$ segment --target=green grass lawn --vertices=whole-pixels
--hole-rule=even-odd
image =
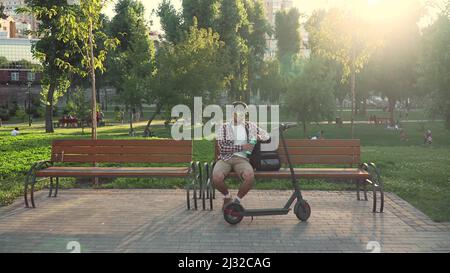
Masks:
[[[412,109],[408,114],[407,118],[404,112],[399,110],[394,111],[394,121],[401,120],[399,121],[412,120],[426,120],[430,119],[426,111],[422,109]],[[365,114],[359,113],[353,117],[355,121],[368,121],[371,115],[375,115],[381,118],[389,118],[391,113],[386,112],[381,109],[367,109]],[[337,109],[336,108],[335,117],[341,117],[343,121],[351,121],[351,109]],[[294,121],[296,119],[295,115],[291,112],[287,112],[286,110],[280,110],[280,120]]]
[[[367,125],[357,125],[355,130],[356,138],[361,139],[362,147],[362,159],[366,162],[373,161],[380,167],[387,191],[394,192],[431,217],[434,221],[450,221],[450,132],[446,131],[442,123],[436,122],[422,123],[404,123],[403,125],[410,139],[406,142],[400,141],[399,132],[387,130],[383,126]],[[0,128],[0,205],[6,205],[22,194],[24,175],[34,161],[49,159],[52,139],[89,138],[89,130],[85,129],[85,134],[81,134],[81,129],[58,129],[52,134],[44,134],[42,124],[30,127],[21,125],[21,135],[16,137],[9,136],[13,127],[5,126]],[[101,185],[106,188],[183,188],[185,181],[178,179],[117,179]],[[320,130],[324,130],[326,138],[345,139],[350,137],[350,130],[348,126],[339,127],[335,125],[310,125],[308,129],[307,135],[313,135]],[[194,142],[194,154],[195,160],[210,162],[213,158],[213,143],[205,140]],[[99,138],[128,138],[128,124],[123,125],[102,127],[98,130]],[[336,190],[355,189],[352,185],[327,183],[323,181],[302,181],[302,187],[306,189],[327,190]],[[262,189],[291,189],[289,181],[258,181],[255,188]],[[424,129],[432,129],[434,142],[431,146],[423,146],[423,133]],[[163,138],[170,138],[170,132],[164,126],[155,126],[157,136]],[[294,128],[288,132],[288,138],[303,138],[302,128]],[[74,179],[65,179],[64,187],[75,187]],[[134,127],[141,133],[146,122],[141,122]],[[237,188],[237,183],[233,181],[232,186]],[[139,140],[143,137],[134,137]]]

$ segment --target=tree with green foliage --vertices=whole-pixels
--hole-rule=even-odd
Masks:
[[[245,40],[242,35],[249,23],[248,20],[248,16],[242,0],[223,0],[220,4],[219,15],[216,26],[216,30],[219,34],[222,41],[225,42],[226,52],[229,65],[230,84],[229,89],[229,97],[232,99],[244,99],[244,93],[247,89],[248,77],[248,68],[247,70],[249,48]]]
[[[75,64],[61,60],[57,60],[59,65],[83,77],[90,76],[91,84],[91,94],[92,114],[91,118],[92,122],[92,140],[97,138],[97,108],[96,70],[99,70],[102,74],[105,70],[105,61],[108,50],[115,48],[119,42],[117,38],[109,38],[102,30],[103,17],[101,11],[109,0],[82,0],[75,4],[72,4],[73,8],[68,10],[62,17],[61,23],[64,24],[56,35],[68,45],[68,55],[77,55],[81,58],[80,62]],[[101,45],[97,44],[101,41]]]
[[[307,60],[303,65],[303,62],[296,62],[294,66],[301,66],[301,72],[294,77],[287,87],[287,107],[296,117],[298,122],[302,122],[304,135],[306,138],[307,125],[311,122],[318,122],[324,120],[331,120],[334,112],[335,102],[333,92],[336,83],[335,79],[336,75],[331,72],[326,61],[322,58],[318,57]]]
[[[261,78],[257,83],[257,87],[260,92],[260,98],[267,101],[271,102],[273,104],[279,104],[281,96],[286,93],[286,78],[283,77],[281,73],[279,61],[275,59],[273,60],[269,60],[265,62],[263,68],[261,72]]]
[[[4,7],[3,3],[0,3],[0,19],[6,18],[6,15],[4,11],[5,9],[5,5]]]
[[[420,75],[419,86],[425,96],[430,99],[431,103],[429,109],[432,116],[443,116],[445,121],[446,128],[450,131],[450,1],[447,0],[442,8],[436,21],[424,30],[421,55],[420,60]]]
[[[66,91],[70,84],[69,79],[69,71],[59,65],[59,60],[64,60],[67,62],[79,61],[67,53],[66,48],[66,43],[60,39],[57,34],[61,27],[61,21],[66,10],[70,9],[65,0],[29,0],[23,8],[18,9],[18,13],[25,13],[33,15],[40,23],[37,30],[33,34],[41,38],[32,47],[32,53],[35,58],[40,61],[42,68],[42,81],[41,79],[43,103],[46,105],[45,122],[45,129],[46,133],[53,133],[53,113],[54,105],[57,101]]]
[[[261,0],[244,0],[244,6],[247,12],[248,20],[248,24],[244,30],[243,36],[249,49],[248,54],[248,61],[247,65],[248,69],[247,73],[248,77],[247,89],[244,98],[248,102],[257,84],[257,79],[261,77],[264,66],[264,58],[267,46],[266,43],[266,36],[271,34],[271,28],[265,16],[264,5]]]
[[[277,12],[275,19],[275,37],[277,41],[277,57],[279,61],[282,65],[282,71],[289,71],[290,68],[294,61],[294,57],[300,52],[300,23],[299,21],[300,15],[299,11],[295,8],[291,8],[290,10]]]
[[[43,78],[42,83],[46,106],[46,132],[53,132],[53,105],[58,97],[65,92],[70,84],[69,73],[75,73],[85,77],[90,74],[91,76],[93,90],[95,90],[95,70],[104,71],[104,62],[108,50],[115,47],[119,41],[115,39],[107,38],[105,34],[100,31],[101,25],[101,10],[105,4],[105,0],[80,1],[79,5],[69,5],[67,0],[28,0],[25,7],[19,8],[17,12],[31,14],[40,22],[38,30],[33,33],[41,38],[33,48],[33,53],[36,58],[41,61],[43,68]],[[103,49],[95,56],[92,50],[98,47],[94,36],[89,33],[94,33],[103,38]],[[96,134],[94,126],[93,128],[93,138]]]
[[[369,77],[375,80],[373,88],[375,92],[388,99],[388,108],[390,115],[391,126],[395,125],[394,114],[396,104],[403,99],[408,99],[414,94],[418,79],[417,66],[419,54],[420,34],[418,24],[423,14],[423,6],[417,1],[408,1],[408,5],[404,7],[404,11],[395,15],[396,25],[386,25],[383,32],[383,42],[382,46],[378,47],[373,56],[369,61],[372,73]]]
[[[216,97],[218,91],[223,89],[226,82],[226,75],[223,69],[225,64],[224,43],[220,41],[218,34],[209,29],[204,29],[198,28],[194,18],[194,25],[190,29],[184,41],[176,45],[166,44],[160,48],[157,54],[157,72],[155,78],[155,86],[152,91],[155,101],[158,101],[159,108],[164,107],[171,107],[177,104],[183,104],[192,105],[194,96],[201,96],[204,100],[212,102]]]
[[[182,0],[182,11],[184,27],[185,30],[189,30],[189,27],[193,25],[193,18],[195,17],[197,20],[198,27],[206,29],[210,28],[214,28],[215,21],[218,15],[219,0]]]
[[[4,67],[5,66],[9,63],[7,58],[3,56],[0,56],[0,67]]]
[[[309,37],[308,44],[311,51],[311,58],[321,57],[320,50],[320,38],[318,30],[319,30],[324,19],[327,13],[328,12],[324,10],[319,9],[314,11],[308,19],[305,24],[305,30],[309,33]],[[344,101],[350,92],[350,82],[347,76],[345,75],[344,68],[341,62],[339,62],[334,59],[328,58],[327,61],[327,65],[336,75],[335,79],[336,83],[334,91],[334,97],[338,100],[340,107],[340,116],[342,116],[343,105]]]
[[[352,99],[352,109],[351,124],[352,138],[354,134],[354,118],[353,118],[356,102],[356,76],[363,68],[368,61],[370,56],[381,43],[381,39],[373,30],[373,26],[363,19],[359,17],[353,5],[351,9],[337,8],[330,9],[326,12],[319,12],[314,14],[307,27],[312,43],[310,44],[312,52],[319,55],[333,60],[341,64],[342,68],[343,82],[350,78],[350,92]]]
[[[175,10],[170,0],[164,0],[159,6],[157,12],[160,17],[162,27],[166,34],[166,39],[170,44],[175,45],[183,42],[186,38],[193,23],[193,18],[196,18],[198,28],[211,29],[215,32],[219,33],[221,41],[225,42],[225,50],[227,55],[228,65],[222,67],[229,78],[229,94],[230,98],[237,99],[249,100],[252,89],[256,83],[256,79],[260,76],[263,65],[264,55],[266,47],[265,35],[271,31],[270,27],[265,17],[264,8],[264,3],[260,0],[184,0],[182,2],[182,10],[179,12]]]
[[[110,27],[111,35],[119,37],[120,45],[110,55],[108,62],[109,72],[109,81],[117,90],[119,101],[125,105],[127,111],[129,111],[130,133],[134,132],[133,125],[133,121],[136,113],[142,109],[142,104],[148,97],[148,91],[152,88],[151,84],[155,71],[155,49],[153,43],[150,39],[144,17],[144,6],[140,1],[134,0],[121,0],[117,2],[115,9],[117,13],[111,21]],[[153,102],[147,100],[148,104]]]
[[[314,10],[307,20],[305,24],[305,29],[308,33],[309,34],[308,45],[311,52],[311,56],[316,56],[320,55],[320,29],[327,14],[327,11],[322,9],[316,9],[318,10]]]
[[[163,0],[158,7],[157,11],[157,15],[160,17],[161,27],[165,34],[165,37],[168,42],[172,44],[176,44],[183,40],[183,24],[182,15],[177,12],[170,0]]]

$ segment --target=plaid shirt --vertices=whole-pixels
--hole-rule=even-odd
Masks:
[[[220,126],[219,132],[218,133],[217,138],[219,149],[219,153],[218,160],[224,160],[224,161],[228,160],[232,157],[234,153],[243,151],[243,145],[234,145],[234,134],[231,121]],[[269,134],[264,130],[260,128],[254,123],[250,122],[246,122],[244,127],[248,128],[248,139],[255,139],[265,141],[269,140],[270,138]]]

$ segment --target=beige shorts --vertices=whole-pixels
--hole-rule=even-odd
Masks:
[[[231,171],[232,170],[237,173],[240,177],[242,177],[242,173],[246,171],[252,172],[254,171],[248,159],[243,158],[239,156],[233,156],[233,157],[226,161],[222,160],[220,160],[216,163],[214,168],[213,171],[213,176],[216,174],[220,173],[224,175],[225,178]]]

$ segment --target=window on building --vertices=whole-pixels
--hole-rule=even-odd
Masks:
[[[27,81],[31,82],[35,80],[35,73],[33,72],[28,72],[27,75]]]
[[[11,81],[19,81],[19,72],[11,72]]]

